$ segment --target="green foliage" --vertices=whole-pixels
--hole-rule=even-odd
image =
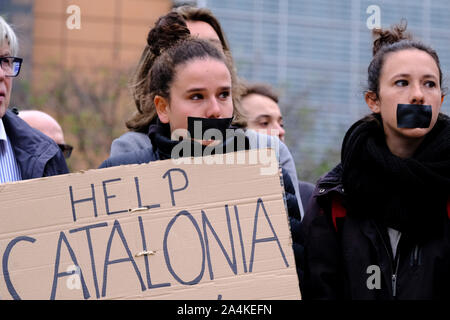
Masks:
[[[314,141],[316,119],[317,117],[317,110],[308,103],[309,98],[307,90],[300,92],[295,95],[291,94],[288,99],[286,99],[280,103],[281,110],[283,115],[283,120],[286,131],[286,144],[291,152],[295,162],[299,180],[316,183],[319,178],[334,167],[340,162],[340,145],[328,147],[326,151],[319,150],[322,146],[311,146],[310,141]],[[317,154],[323,154],[319,158]]]
[[[128,90],[128,70],[111,69],[113,70],[101,69],[91,74],[77,70],[65,70],[60,68],[51,73],[46,73],[33,91],[30,89],[30,85],[26,83],[13,90],[16,95],[15,105],[21,110],[28,109],[36,109],[49,113],[58,121],[63,129],[66,143],[72,144],[74,148],[71,158],[67,160],[70,171],[76,171],[97,168],[109,155],[112,140],[126,131],[125,122],[133,110],[131,99]]]

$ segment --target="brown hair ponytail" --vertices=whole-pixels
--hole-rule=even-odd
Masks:
[[[373,58],[368,68],[368,86],[367,91],[375,92],[377,99],[379,96],[379,81],[386,54],[403,50],[414,49],[420,50],[426,52],[433,58],[437,65],[439,72],[439,82],[443,95],[445,90],[442,87],[442,73],[438,56],[435,50],[419,41],[413,39],[412,35],[408,32],[406,32],[407,24],[406,20],[402,20],[401,23],[393,26],[389,29],[374,29],[372,32],[374,39],[372,53],[373,51]]]
[[[407,24],[404,19],[400,24],[394,26],[390,29],[380,29],[376,28],[372,30],[372,34],[374,38],[373,47],[372,51],[374,57],[378,51],[384,46],[390,45],[403,40],[412,40],[412,35],[408,32],[406,32]]]
[[[147,36],[147,44],[142,54],[135,72],[130,81],[130,89],[137,109],[126,123],[128,129],[134,131],[147,133],[149,124],[156,116],[156,111],[153,105],[153,101],[149,100],[148,84],[147,79],[150,71],[157,57],[180,40],[188,38],[190,34],[185,21],[180,15],[175,12],[170,13],[161,17],[156,21],[155,25],[149,32]]]

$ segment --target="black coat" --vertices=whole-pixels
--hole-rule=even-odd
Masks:
[[[69,171],[64,157],[60,149],[52,139],[39,131],[31,127],[11,110],[8,110],[2,118],[5,129],[12,146],[16,160],[19,166],[22,178],[24,180],[69,173]]]
[[[394,259],[386,229],[381,227],[373,219],[357,219],[348,216],[336,219],[336,229],[333,223],[331,212],[331,201],[337,194],[346,197],[342,185],[342,167],[339,165],[318,181],[311,201],[301,226],[305,236],[304,248],[305,252],[304,277],[302,285],[303,298],[308,299],[436,299],[450,299],[450,219],[445,222],[439,234],[421,244],[402,236],[398,245],[397,259]],[[379,289],[374,284],[374,276],[378,266],[381,278]]]

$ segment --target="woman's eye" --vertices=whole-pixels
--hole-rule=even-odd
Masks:
[[[259,124],[261,127],[265,127],[269,125],[269,122],[265,121],[264,122],[260,122]]]
[[[436,87],[436,83],[433,81],[426,81],[425,84],[426,87],[432,88]]]
[[[203,95],[201,94],[194,94],[190,96],[190,99],[193,100],[199,100],[203,98]]]
[[[397,80],[396,82],[395,80],[395,85],[397,86],[404,87],[402,86],[406,86],[408,85],[408,81],[406,80]]]
[[[230,92],[228,91],[223,91],[225,92],[221,92],[219,95],[219,96],[221,99],[225,99],[229,97],[230,96]]]

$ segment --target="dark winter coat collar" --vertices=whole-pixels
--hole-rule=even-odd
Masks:
[[[396,229],[415,237],[429,237],[438,231],[446,217],[446,204],[450,188],[450,119],[442,114],[433,129],[426,137],[412,158],[404,159],[398,158],[390,152],[386,144],[381,119],[376,115],[369,120],[364,119],[357,122],[350,128],[344,139],[342,150],[342,185],[346,193],[345,204],[349,215],[358,218],[372,217],[382,225]]]
[[[11,142],[15,156],[21,171],[22,179],[38,178],[46,175],[46,171],[50,170],[52,175],[57,174],[68,173],[67,166],[62,155],[57,145],[48,137],[39,131],[32,128],[15,114],[10,110],[8,110],[2,118],[6,132]],[[58,157],[58,166],[54,168],[46,168],[49,161],[54,157]]]
[[[317,184],[316,193],[315,195],[324,195],[329,193],[335,191],[342,194],[345,190],[343,189],[342,178],[342,164],[339,164],[326,174],[320,178]]]

